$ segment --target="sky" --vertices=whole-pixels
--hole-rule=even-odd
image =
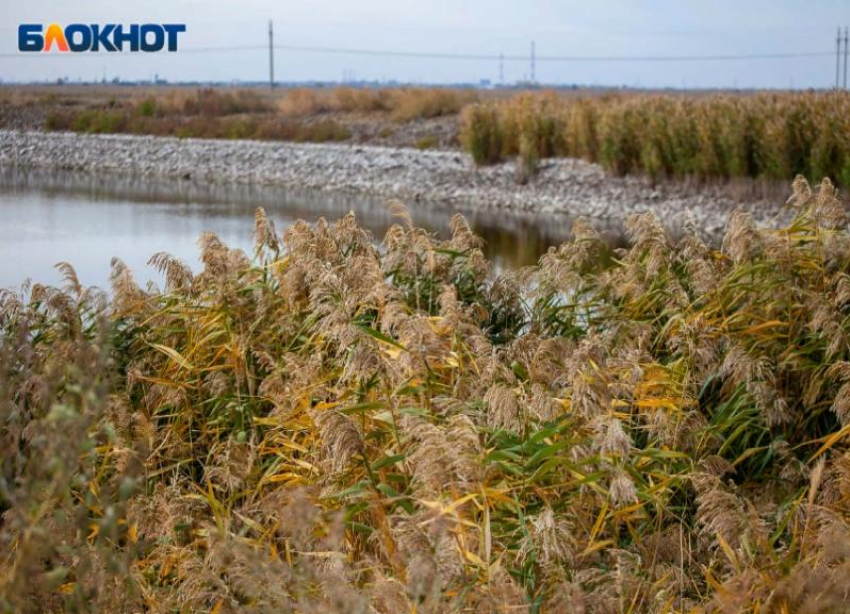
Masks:
[[[9,81],[118,78],[217,81],[268,79],[268,50],[194,52],[190,49],[268,44],[268,19],[274,22],[275,42],[281,45],[524,57],[504,63],[505,84],[529,78],[530,41],[535,41],[537,56],[536,79],[542,83],[645,87],[730,88],[825,88],[835,83],[835,56],[734,61],[620,62],[549,62],[541,58],[553,56],[689,56],[835,52],[836,27],[850,25],[850,0],[427,0],[147,0],[132,2],[97,0],[0,0],[0,80]],[[498,60],[454,60],[430,58],[370,57],[277,49],[274,56],[276,81],[337,81],[353,75],[355,79],[431,83],[499,81]],[[17,53],[18,23],[186,23],[178,53],[108,55],[104,53],[51,54]]]

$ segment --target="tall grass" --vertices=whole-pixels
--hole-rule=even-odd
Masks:
[[[476,100],[475,93],[444,89],[369,89],[337,88],[326,91],[304,88],[289,90],[276,97],[260,94],[251,90],[218,90],[206,88],[191,92],[180,90],[158,95],[144,95],[119,102],[115,101],[90,105],[53,108],[47,113],[44,126],[48,130],[69,130],[77,132],[146,134],[206,138],[244,138],[295,141],[342,141],[350,139],[354,132],[338,114],[357,114],[376,115],[388,122],[401,123],[458,114],[463,106]]]
[[[302,122],[277,116],[273,104],[251,91],[224,92],[211,89],[202,89],[190,94],[180,91],[156,97],[146,96],[129,104],[98,106],[93,108],[52,110],[46,117],[45,129],[57,131],[68,130],[76,132],[101,134],[122,133],[204,138],[247,139],[320,142],[348,140],[352,135],[352,131],[332,118],[320,118],[314,121]]]
[[[743,213],[731,216],[722,249],[710,249],[693,232],[674,244],[653,215],[636,216],[628,224],[632,244],[603,267],[602,241],[586,223],[576,223],[573,240],[546,254],[534,268],[494,277],[464,219],[454,219],[452,239],[440,241],[414,226],[402,207],[380,250],[350,215],[335,223],[296,224],[280,236],[262,210],[257,212],[254,255],[231,249],[210,233],[200,239],[201,273],[163,253],[150,259],[166,279],[162,289],[138,287],[122,262],[114,262],[111,297],[81,287],[71,266],[62,264],[65,288],[35,286],[21,294],[4,293],[0,302],[0,507],[0,611],[351,612],[828,613],[845,609],[850,563],[850,246],[845,207],[827,182],[814,194],[800,178],[792,202],[799,215],[786,229],[760,230]]]
[[[787,181],[800,173],[815,181],[828,176],[836,178],[841,185],[850,185],[850,94],[834,92],[743,95],[669,96],[654,95],[610,96],[591,99],[564,99],[552,94],[524,94],[507,100],[482,103],[464,110],[462,136],[466,148],[479,163],[490,163],[518,154],[521,148],[534,150],[538,157],[558,156],[579,157],[600,163],[615,174],[644,173],[654,178],[695,176],[703,179],[748,177]],[[481,142],[494,134],[501,134],[501,146],[485,157],[480,156]]]
[[[278,104],[279,110],[285,115],[293,117],[303,117],[331,112],[388,115],[390,120],[401,123],[444,116],[457,115],[463,107],[476,101],[478,96],[472,91],[437,88],[362,88],[341,87],[328,90],[297,88],[284,93]]]

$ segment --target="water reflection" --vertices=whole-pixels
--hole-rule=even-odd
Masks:
[[[216,232],[227,244],[250,251],[254,209],[262,205],[280,230],[298,219],[313,221],[322,216],[333,220],[353,210],[360,224],[372,231],[378,240],[395,221],[381,199],[336,192],[315,192],[255,185],[206,184],[184,181],[8,168],[0,169],[0,287],[15,287],[27,280],[58,284],[60,277],[53,267],[57,262],[68,261],[75,267],[83,285],[107,286],[111,257],[118,256],[130,265],[139,281],[160,280],[156,272],[145,265],[151,254],[165,250],[198,269],[196,240],[204,230]],[[485,240],[485,252],[498,268],[513,268],[535,263],[548,248],[568,239],[573,219],[568,216],[476,211],[461,207],[449,208],[428,203],[408,203],[415,224],[445,237],[454,212],[465,214],[476,233]],[[622,231],[620,223],[597,221],[593,222],[615,245],[621,242]]]

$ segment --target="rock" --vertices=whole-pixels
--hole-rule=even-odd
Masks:
[[[476,169],[469,156],[453,151],[430,151],[362,145],[206,140],[146,136],[0,131],[0,165],[51,168],[69,168],[91,173],[115,173],[170,177],[184,180],[247,183],[357,192],[383,197],[432,202],[436,205],[457,202],[482,210],[510,209],[612,218],[621,218],[638,211],[653,211],[666,223],[679,218],[689,209],[704,232],[716,236],[722,233],[725,217],[734,209],[748,209],[759,223],[779,223],[782,203],[763,200],[742,204],[731,199],[715,186],[694,189],[678,184],[650,186],[648,182],[636,177],[609,177],[600,166],[576,159],[548,159],[534,180],[519,188],[515,182],[516,164],[512,162]]]

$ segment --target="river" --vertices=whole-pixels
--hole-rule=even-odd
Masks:
[[[107,288],[112,257],[124,259],[141,283],[163,281],[146,262],[155,252],[166,251],[183,260],[195,270],[199,269],[197,238],[205,231],[214,231],[226,244],[252,252],[253,213],[258,206],[263,206],[280,231],[299,218],[313,222],[322,216],[332,221],[353,210],[359,223],[371,231],[378,241],[395,221],[382,199],[337,192],[312,192],[243,184],[201,184],[194,182],[111,175],[4,168],[0,170],[0,288],[17,288],[27,281],[57,285],[62,280],[54,265],[65,260],[75,268],[82,285]],[[569,216],[498,213],[440,207],[428,202],[408,204],[414,223],[445,238],[451,217],[456,211],[465,214],[476,233],[485,240],[484,252],[498,270],[534,264],[542,253],[569,237],[572,221]],[[595,222],[613,244],[621,241],[621,227],[618,223]]]

